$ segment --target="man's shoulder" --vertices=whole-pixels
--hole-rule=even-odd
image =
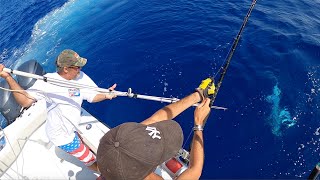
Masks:
[[[80,75],[79,76],[76,80],[77,81],[87,81],[92,79],[86,74],[82,71],[80,71]]]
[[[52,73],[47,73],[43,76],[53,78],[55,77],[59,77],[59,74],[56,72]]]
[[[89,77],[85,72],[81,71],[80,70],[80,75],[81,77],[85,77],[88,78]]]
[[[42,89],[46,87],[48,83],[46,81],[42,80],[39,80],[39,78],[33,85],[33,86],[29,88],[31,89]],[[59,76],[57,73],[46,73],[46,74],[42,76],[49,78],[57,79]]]

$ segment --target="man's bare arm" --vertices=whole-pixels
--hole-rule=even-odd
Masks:
[[[163,108],[154,113],[152,116],[145,120],[141,122],[141,123],[146,125],[161,121],[166,120],[171,120],[173,119],[182,112],[194,104],[200,101],[201,99],[200,94],[197,92],[195,92],[191,94],[180,100],[179,101],[166,106]]]
[[[4,66],[1,63],[0,66],[0,76],[6,80],[11,90],[16,90],[18,91],[13,91],[13,94],[17,102],[23,107],[28,107],[34,102],[34,98],[33,98],[20,86],[10,74],[3,71]]]

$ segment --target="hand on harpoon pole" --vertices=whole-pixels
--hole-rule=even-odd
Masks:
[[[77,88],[82,89],[88,89],[102,93],[113,93],[118,96],[126,96],[126,97],[142,99],[156,101],[169,103],[173,103],[178,101],[181,99],[173,98],[168,98],[164,97],[152,96],[136,94],[132,93],[132,89],[130,87],[127,92],[124,92],[106,89],[87,85],[68,81],[66,80],[60,80],[43,76],[41,76],[34,74],[6,68],[4,68],[3,71],[9,73],[21,76],[32,78],[39,80],[42,80],[48,83],[50,83],[58,86],[69,87]],[[215,106],[211,106],[211,109],[212,108],[220,110],[227,110],[227,108]],[[193,106],[197,106],[200,104],[198,103],[194,104],[193,105]]]

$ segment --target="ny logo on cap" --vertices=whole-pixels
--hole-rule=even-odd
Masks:
[[[160,139],[162,138],[158,135],[156,134],[160,134],[160,130],[159,132],[155,127],[151,127],[147,126],[146,130],[151,132],[147,134],[149,134],[149,137],[150,135],[153,139],[157,138]]]

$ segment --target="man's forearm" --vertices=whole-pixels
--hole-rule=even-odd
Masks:
[[[10,76],[9,76],[4,79],[7,81],[7,82],[10,88],[10,89],[14,90],[18,90],[17,91],[13,91],[13,94],[17,102],[23,107],[28,107],[32,104],[33,100],[25,90]]]
[[[194,134],[191,146],[190,157],[190,161],[188,169],[185,171],[179,176],[178,176],[176,180],[185,180],[196,179],[200,179],[202,172],[204,161],[204,153],[203,136],[202,131],[194,131]]]
[[[201,174],[204,161],[204,151],[203,136],[203,132],[201,131],[194,131],[194,134],[191,148],[190,155],[190,161],[189,168],[194,168]]]
[[[165,120],[170,120],[174,118],[182,112],[194,104],[200,101],[201,99],[201,98],[198,92],[195,92],[191,94],[180,100],[179,101],[166,106],[155,113],[149,118],[142,122],[142,123],[146,124],[150,124],[156,122],[162,121]]]
[[[104,94],[97,94],[94,98],[92,102],[94,103],[99,102],[105,100],[106,100],[106,95]]]
[[[92,102],[95,103],[95,102],[99,102],[105,100],[110,100],[116,97],[116,95],[111,93],[104,93],[100,94],[97,94],[94,98]]]

